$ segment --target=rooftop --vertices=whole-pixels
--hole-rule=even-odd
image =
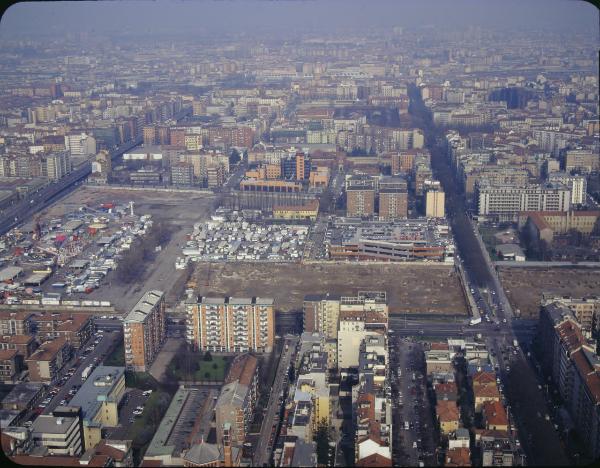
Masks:
[[[144,322],[148,316],[154,309],[164,296],[164,292],[156,290],[152,290],[145,293],[142,297],[124,318],[124,323],[131,323]]]
[[[69,403],[69,406],[76,406],[81,407],[84,421],[91,421],[96,415],[101,406],[102,402],[108,400],[111,393],[115,386],[124,375],[125,367],[102,366],[98,366],[91,374]]]

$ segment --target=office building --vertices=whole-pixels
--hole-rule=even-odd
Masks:
[[[71,417],[59,417],[48,415],[40,415],[34,421],[32,427],[32,436],[35,445],[43,447],[47,450],[48,455],[59,456],[78,456],[82,454],[83,448],[80,431],[79,418]]]
[[[101,365],[95,368],[69,403],[69,407],[77,407],[81,409],[81,415],[83,423],[83,442],[86,450],[96,446],[102,439],[101,432],[103,428],[117,426],[119,422],[119,406],[125,392],[125,369],[121,367],[105,366]]]
[[[275,331],[273,299],[256,297],[250,298],[240,298],[230,297],[220,298],[198,297],[197,300],[193,298],[186,300],[187,317],[186,324],[186,337],[188,342],[197,349],[221,352],[271,352],[273,345]]]
[[[492,185],[485,180],[479,180],[476,187],[476,197],[478,204],[478,213],[479,217],[493,218],[502,221],[516,220],[520,211],[549,211],[566,212],[570,210],[571,193],[569,188],[561,184],[536,185],[530,184],[524,187],[505,185]]]
[[[164,292],[154,290],[146,292],[144,295],[125,317],[123,321],[126,368],[143,372],[148,370],[166,337],[166,324]]]

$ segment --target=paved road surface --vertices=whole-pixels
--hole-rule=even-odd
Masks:
[[[285,338],[284,349],[280,359],[276,374],[275,381],[272,386],[268,404],[264,416],[259,437],[254,452],[254,457],[253,461],[254,465],[259,467],[266,463],[268,463],[271,455],[272,447],[270,443],[270,438],[273,425],[279,423],[279,413],[282,403],[280,399],[280,394],[283,388],[283,383],[284,377],[287,373],[292,356],[295,354],[295,349],[298,342],[299,338],[294,336],[289,336]],[[285,344],[289,346],[285,351]]]

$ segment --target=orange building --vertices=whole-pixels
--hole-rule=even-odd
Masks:
[[[245,352],[249,351],[264,352],[272,352],[275,332],[273,298],[237,298],[231,297],[219,298],[199,297],[197,303],[187,303],[187,332],[186,336],[189,343],[197,349],[221,352]]]
[[[131,310],[123,320],[126,368],[143,372],[148,370],[166,337],[166,326],[164,292],[153,290],[147,292]]]

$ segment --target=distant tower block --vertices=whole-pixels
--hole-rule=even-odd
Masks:
[[[131,201],[129,203],[130,212],[130,216],[134,217],[134,203],[135,202]]]

